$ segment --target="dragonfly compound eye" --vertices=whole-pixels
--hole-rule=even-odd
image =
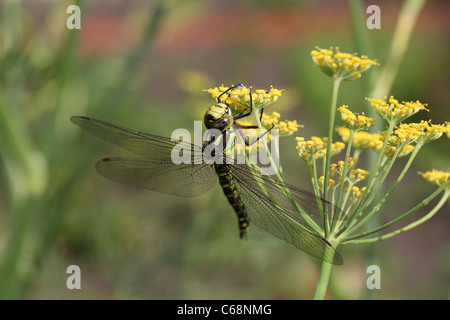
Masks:
[[[214,127],[214,123],[216,119],[215,119],[213,115],[209,113],[206,113],[204,117],[204,123],[206,128],[212,128]]]
[[[230,128],[232,126],[233,122],[233,118],[232,116],[228,114],[224,114],[217,122],[216,128],[220,130],[221,131],[223,131]]]

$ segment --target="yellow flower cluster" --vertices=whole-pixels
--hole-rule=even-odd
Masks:
[[[415,148],[414,146],[410,145],[406,145],[405,147],[404,145],[398,155],[398,157],[402,157],[410,154]],[[392,155],[394,154],[397,148],[392,146],[390,146],[388,145],[385,150],[385,154]]]
[[[353,157],[349,157],[347,166],[347,170],[350,169],[348,176],[349,181],[352,185],[357,183],[360,181],[364,180],[369,174],[369,172],[365,170],[361,169],[352,169],[356,166],[357,159]],[[344,170],[345,166],[345,162],[344,161],[340,161],[336,164],[330,164],[330,177],[334,177],[337,173],[340,177],[338,180],[339,184],[341,182],[341,178],[345,174]]]
[[[406,119],[421,110],[428,110],[426,108],[427,104],[423,104],[419,101],[413,102],[406,102],[400,103],[391,95],[389,99],[386,103],[385,99],[380,99],[376,98],[374,99],[366,98],[371,104],[379,115],[389,123],[398,123]]]
[[[271,129],[271,128],[280,130],[280,136],[289,136],[291,135],[298,130],[299,125],[296,120],[292,121],[287,120],[285,121],[279,121],[280,115],[278,112],[273,112],[270,116],[266,114],[262,115],[261,123],[267,130]]]
[[[354,170],[350,170],[349,179],[356,183],[363,180],[369,175],[369,171],[368,171],[361,169],[352,169]]]
[[[448,184],[450,180],[450,171],[448,172],[440,171],[433,169],[432,171],[428,171],[424,173],[420,172],[417,173],[421,175],[422,175],[423,178],[429,183],[439,187],[444,184],[447,183],[449,188],[450,188],[450,184]]]
[[[330,176],[334,176],[336,174],[342,175],[345,166],[345,162],[343,161],[338,161],[338,163],[336,164],[330,164]],[[352,168],[356,165],[357,159],[349,156],[347,168]]]
[[[296,148],[300,157],[309,163],[312,161],[312,157],[317,160],[326,156],[327,152],[327,142],[328,138],[321,138],[313,136],[310,140],[305,141],[304,137],[296,137],[297,144]],[[331,155],[335,155],[341,151],[345,148],[345,144],[341,142],[331,143]]]
[[[381,138],[381,135],[378,135],[380,138],[377,140],[374,139],[373,142],[370,147],[373,150],[378,153],[381,151],[383,144],[384,139]],[[414,146],[410,145],[403,145],[401,150],[397,156],[402,157],[407,155],[411,153],[415,148]],[[400,145],[396,146],[388,144],[385,148],[384,153],[385,156],[390,157],[394,155],[397,149]],[[392,139],[392,135],[391,138],[389,139]]]
[[[366,72],[372,65],[380,65],[375,61],[370,59],[366,56],[359,57],[354,54],[340,52],[338,47],[336,47],[336,52],[334,52],[334,48],[326,49],[322,49],[316,46],[316,50],[311,51],[311,56],[314,63],[316,65],[327,75],[336,79],[353,80],[361,77],[361,73]]]
[[[445,124],[443,125],[437,125],[431,124],[431,120],[429,121],[422,121],[419,123],[415,123],[400,125],[400,129],[401,128],[405,130],[410,129],[416,130],[421,132],[420,136],[415,143],[427,143],[437,139],[441,137],[444,133],[448,134],[450,131],[450,127]]]
[[[347,105],[342,106],[337,109],[339,110],[341,114],[341,118],[345,123],[348,128],[352,130],[357,131],[367,130],[375,124],[375,119],[365,116],[364,113],[362,115],[358,115],[354,113],[349,110]]]
[[[419,123],[400,124],[396,129],[389,139],[389,144],[393,146],[397,146],[414,143],[419,144],[424,144],[440,138],[443,134],[448,132],[449,127],[445,125],[434,125],[429,121],[423,121],[423,120]],[[384,139],[385,135],[384,131],[380,139]]]
[[[357,159],[355,158],[349,157],[348,161],[347,170],[349,169],[348,179],[346,176],[344,181],[348,183],[354,189],[353,185],[365,179],[369,175],[368,171],[361,169],[350,169],[356,166]],[[328,187],[334,188],[338,186],[342,183],[342,178],[344,174],[345,163],[344,161],[340,161],[334,164],[330,164],[330,176],[329,180]],[[323,189],[324,180],[324,176],[320,176],[318,180],[318,186]],[[360,189],[358,188],[358,192],[361,191],[364,192],[365,188]],[[336,180],[333,176],[337,175],[340,177]],[[356,190],[351,191],[357,191]]]
[[[251,88],[247,88],[241,85],[240,85],[235,88],[229,91],[221,97],[221,100],[233,109],[238,110],[248,109],[252,107],[256,109],[261,109],[274,102],[276,102],[281,95],[283,90],[279,90],[272,87],[270,90],[258,89],[252,92],[252,100],[253,106],[250,105],[250,96]],[[214,99],[217,99],[221,94],[229,89],[229,87],[222,86],[208,89],[204,90],[211,94]]]
[[[351,189],[351,196],[352,202],[353,202],[359,199],[363,194],[366,189],[366,187],[361,188],[354,186],[352,186]],[[348,192],[348,188],[346,188],[345,191]]]
[[[380,135],[378,134],[373,134],[363,131],[359,131],[361,132],[355,132],[353,136],[352,147],[353,148],[359,150],[370,148],[375,145],[378,140],[379,142]],[[350,135],[350,131],[348,128],[344,127],[341,127],[337,128],[337,133],[341,136],[342,140],[346,143],[348,143]]]
[[[353,137],[352,148],[358,150],[371,149],[378,153],[381,151],[383,145],[384,137],[385,132],[381,134],[374,133],[374,134],[362,131],[360,132],[355,132]],[[391,135],[389,142],[391,144],[386,146],[385,151],[385,156],[390,156],[394,155],[397,148],[394,142],[397,138],[395,136]],[[340,127],[337,131],[341,137],[344,142],[348,143],[350,132],[348,128]],[[410,145],[404,145],[398,155],[398,157],[405,156],[409,154],[414,150],[414,146]]]
[[[320,176],[322,177],[319,177],[318,181],[318,185],[320,189],[323,189],[324,185],[324,176]],[[328,186],[328,188],[335,188],[337,186],[335,180],[331,179],[329,179]]]

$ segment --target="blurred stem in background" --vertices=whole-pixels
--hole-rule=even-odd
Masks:
[[[66,85],[72,80],[77,56],[79,30],[68,30],[65,43],[51,63],[56,81],[56,102],[45,118],[45,132],[39,137],[32,136],[29,130],[30,125],[21,100],[27,98],[33,101],[33,91],[24,88],[28,79],[24,65],[33,47],[34,42],[41,41],[40,36],[23,8],[24,4],[16,1],[4,1],[2,11],[2,26],[1,60],[7,64],[9,55],[15,57],[14,63],[7,66],[19,75],[17,79],[5,77],[4,83],[0,89],[0,154],[5,165],[8,182],[10,203],[6,206],[10,212],[5,217],[10,220],[13,227],[7,239],[7,244],[0,257],[0,299],[17,299],[26,298],[52,246],[72,202],[78,193],[76,191],[84,177],[86,163],[90,157],[74,157],[81,143],[73,143],[68,146],[66,139],[61,139],[58,133],[58,128],[65,127],[69,120],[62,111],[65,107],[62,99]],[[168,10],[169,1],[155,1],[149,8],[148,21],[140,40],[125,62],[114,87],[98,92],[91,88],[88,99],[100,102],[89,105],[88,113],[93,112],[97,114],[114,113],[123,105],[128,86],[146,57],[160,25]],[[84,1],[79,0],[74,3],[83,9]],[[19,26],[28,29],[22,31]],[[45,78],[44,73],[39,76]]]
[[[387,96],[390,92],[407,49],[415,25],[419,14],[425,4],[426,0],[406,0],[400,12],[389,50],[385,62],[381,64],[381,71],[377,70],[373,71],[363,82],[364,95],[370,98]],[[361,54],[372,56],[376,56],[370,36],[370,32],[365,26],[365,22],[367,18],[366,11],[362,1],[356,0],[348,0],[353,25],[354,41],[357,51]],[[366,252],[368,265],[375,264],[377,259],[376,254],[376,250],[377,244],[373,243],[368,246]],[[375,214],[366,226],[370,229],[376,226],[380,225],[379,216]],[[377,154],[370,152],[367,156],[368,167],[373,167],[376,161]],[[371,117],[375,117],[376,112],[368,103],[366,113]],[[366,298],[373,298],[376,290],[366,290]],[[384,130],[382,122],[376,122],[374,129],[380,131]],[[383,11],[380,16],[383,17]]]

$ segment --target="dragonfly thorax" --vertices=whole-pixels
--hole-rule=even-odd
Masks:
[[[230,128],[233,124],[233,117],[230,109],[226,104],[222,103],[218,103],[210,107],[205,114],[204,119],[204,124],[207,129],[217,129],[221,131],[221,132],[226,130]]]

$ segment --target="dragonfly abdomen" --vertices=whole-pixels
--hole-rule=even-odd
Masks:
[[[216,163],[215,168],[216,172],[219,178],[219,182],[221,186],[226,197],[236,213],[238,218],[238,222],[240,233],[240,237],[243,238],[245,237],[249,229],[249,224],[250,220],[247,214],[246,208],[239,195],[237,191],[233,176],[232,170],[230,170],[230,166],[217,164]]]

